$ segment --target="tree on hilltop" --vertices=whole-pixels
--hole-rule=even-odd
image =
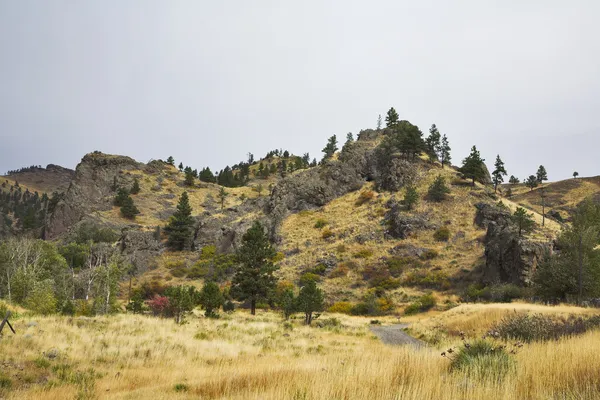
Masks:
[[[486,176],[486,172],[484,164],[485,160],[481,158],[480,153],[475,146],[473,146],[470,153],[463,161],[463,165],[460,169],[460,172],[467,178],[472,180],[472,185],[475,186],[475,181],[483,181]]]
[[[497,190],[498,185],[504,182],[504,180],[503,176],[507,175],[506,168],[505,170],[504,163],[498,154],[495,163],[495,168],[493,172],[492,173],[492,179],[494,186],[494,190],[496,194]]]

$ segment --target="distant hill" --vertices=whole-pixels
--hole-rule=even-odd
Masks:
[[[25,168],[21,171],[12,173],[5,176],[0,176],[0,180],[8,180],[11,182],[17,182],[21,185],[27,187],[30,191],[50,194],[54,192],[62,192],[66,191],[71,181],[75,176],[76,171],[53,164],[49,164],[46,168],[36,167]]]

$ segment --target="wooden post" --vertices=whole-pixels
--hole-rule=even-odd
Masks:
[[[11,313],[12,312],[8,311],[5,317],[1,323],[0,324],[0,333],[1,333],[5,325],[6,323],[14,334],[16,334],[16,333],[14,329],[8,320],[11,315]]]

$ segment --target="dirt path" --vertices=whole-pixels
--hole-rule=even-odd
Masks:
[[[417,348],[423,347],[424,343],[419,340],[414,338],[406,333],[403,329],[408,327],[408,324],[394,324],[396,325],[384,326],[371,326],[370,328],[373,333],[385,344],[392,345],[411,345]]]

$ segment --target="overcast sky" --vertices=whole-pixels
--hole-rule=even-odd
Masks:
[[[490,166],[499,152],[511,174],[524,178],[544,163],[552,181],[569,177],[575,169],[583,176],[600,174],[599,146],[600,142],[600,2],[571,0],[373,1],[85,1],[0,0],[0,173],[22,166],[53,163],[74,168],[84,154],[95,150],[128,155],[143,162],[170,156],[197,169],[207,165],[214,169],[243,160],[250,151],[260,158],[272,148],[283,148],[299,155],[307,151],[318,158],[328,137],[375,127],[377,116],[394,106],[401,116],[427,132],[432,122],[451,139],[454,163],[458,164],[475,143]]]

